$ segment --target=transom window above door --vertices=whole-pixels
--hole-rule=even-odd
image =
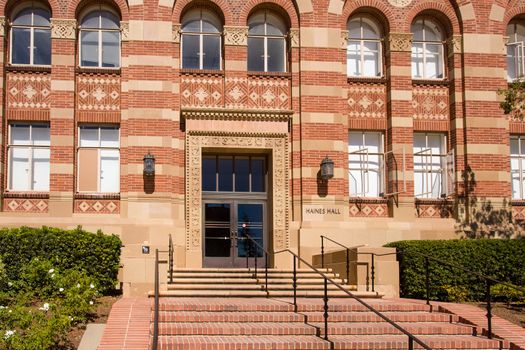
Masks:
[[[203,155],[202,160],[202,191],[213,192],[257,192],[259,193],[266,192],[266,179],[267,175],[266,160],[265,156],[250,156],[238,155],[234,156],[228,155]]]

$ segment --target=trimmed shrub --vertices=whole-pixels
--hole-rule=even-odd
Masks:
[[[121,249],[121,241],[116,235],[106,235],[99,231],[95,234],[85,231],[80,227],[74,230],[67,230],[46,227],[38,228],[21,227],[12,229],[0,229],[0,256],[4,264],[8,279],[15,281],[20,279],[23,273],[27,273],[27,267],[34,257],[49,261],[54,267],[63,270],[77,270],[95,280],[100,292],[107,292],[114,289],[117,279]]]
[[[424,258],[410,252],[415,252],[428,255],[441,260],[493,278],[502,282],[510,283],[525,288],[525,240],[475,239],[477,240],[446,240],[424,241],[400,241],[387,244],[386,247],[396,247],[398,251],[398,259],[400,266],[400,293],[402,297],[424,299],[426,295]],[[465,300],[480,301],[485,299],[486,286],[483,279],[453,267],[430,260],[430,299],[445,301]]]

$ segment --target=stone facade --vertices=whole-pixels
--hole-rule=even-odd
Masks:
[[[121,278],[126,294],[141,294],[151,288],[153,277],[153,255],[142,255],[142,245],[165,250],[170,233],[174,239],[177,266],[202,266],[203,245],[203,205],[201,189],[202,154],[263,154],[269,164],[266,222],[271,250],[291,248],[307,258],[319,253],[319,234],[326,234],[349,246],[366,244],[372,247],[402,239],[457,238],[454,219],[463,219],[455,204],[465,193],[464,173],[475,174],[475,186],[469,185],[469,195],[490,200],[497,208],[511,200],[509,135],[525,133],[523,122],[509,121],[500,108],[497,90],[507,87],[506,30],[508,22],[525,13],[525,0],[434,1],[384,0],[209,0],[205,5],[223,21],[221,70],[181,69],[181,21],[187,10],[202,3],[189,0],[108,0],[102,2],[120,16],[121,64],[119,68],[88,68],[79,66],[79,17],[90,1],[70,0],[41,1],[51,12],[51,66],[11,65],[10,45],[2,46],[3,74],[2,138],[0,226],[43,225],[98,230],[119,235],[124,243]],[[118,193],[78,193],[78,127],[84,125],[118,125],[120,130],[120,184]],[[15,122],[50,124],[50,169],[49,192],[9,191],[9,126]],[[350,130],[381,132],[384,136],[385,168],[383,196],[379,198],[353,197],[349,191],[348,135]],[[286,72],[268,73],[247,70],[248,21],[253,9],[272,9],[281,15],[289,30],[286,36]],[[454,152],[447,198],[414,199],[414,176],[413,135],[422,132],[446,135],[446,150]],[[382,29],[381,76],[368,78],[347,76],[346,48],[351,39],[347,26],[348,19],[360,14],[376,19]],[[443,28],[444,79],[411,79],[412,21],[419,16],[435,20]],[[10,22],[17,1],[0,0],[0,35],[10,42]],[[334,177],[326,182],[318,177],[320,162],[328,155],[334,162]],[[149,152],[156,157],[154,177],[143,175],[143,156]],[[525,218],[522,202],[515,202],[512,212],[518,221]],[[290,263],[276,260],[273,265]]]

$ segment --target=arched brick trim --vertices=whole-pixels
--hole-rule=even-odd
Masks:
[[[9,16],[11,11],[13,7],[19,4],[21,2],[18,0],[0,0],[0,16]],[[51,12],[51,17],[55,17],[59,16],[60,10],[58,2],[58,0],[40,0],[41,3],[46,4],[49,8]]]
[[[88,6],[94,2],[91,0],[72,0],[69,5],[67,13],[65,18],[77,18],[78,13],[86,6]],[[109,5],[113,6],[120,14],[122,21],[127,21],[129,18],[129,11],[128,6],[126,0],[106,0],[102,1]]]
[[[372,0],[362,0],[352,1],[346,0],[343,9],[342,14],[342,18],[341,29],[346,30],[348,20],[354,13],[359,12],[369,12],[380,20],[383,27],[385,34],[391,30],[391,23],[393,23],[393,14],[390,7],[387,6],[384,1]]]
[[[245,4],[241,10],[239,17],[239,24],[237,25],[243,26],[247,25],[248,18],[253,11],[266,5],[277,6],[281,9],[281,11],[287,14],[290,22],[290,26],[295,28],[299,28],[299,19],[297,14],[297,10],[295,6],[295,1],[285,0],[248,0]]]
[[[224,25],[229,26],[233,25],[232,11],[229,4],[224,0],[207,0],[206,2],[198,0],[177,0],[173,9],[172,19],[174,23],[181,23],[182,17],[184,13],[189,7],[198,6],[202,5],[210,7],[216,11],[217,13],[223,20]]]
[[[461,34],[461,27],[454,9],[449,5],[442,4],[435,1],[418,1],[407,14],[406,18],[404,31],[410,32],[410,28],[413,21],[418,15],[423,15],[427,14],[436,18],[443,25],[447,35],[448,36]]]
[[[521,15],[525,15],[525,5],[515,6],[510,6],[513,4],[509,4],[509,8],[508,6],[504,18],[502,30],[504,36],[506,33],[506,28],[509,22],[515,17]]]

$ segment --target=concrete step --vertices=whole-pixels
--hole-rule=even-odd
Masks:
[[[213,279],[243,279],[254,278],[254,272],[223,273],[218,272],[188,273],[174,272],[172,276],[175,279],[189,278],[194,279],[198,278]],[[293,273],[276,272],[269,274],[269,278],[276,279],[286,279],[291,280],[293,277]],[[315,279],[317,280],[322,279],[319,274],[315,273],[309,273],[305,272],[303,273],[299,273],[295,276],[299,279]],[[339,278],[339,274],[327,273],[327,276],[331,278]],[[265,275],[263,271],[258,273],[258,278],[263,279]]]
[[[256,269],[252,267],[250,268],[174,268],[173,272],[176,273],[233,273],[248,272],[252,272]],[[269,268],[268,271],[270,273],[292,273],[294,269],[288,268],[284,269],[276,268]],[[297,268],[295,272],[302,273],[309,273],[318,274],[313,270],[309,268]],[[325,268],[318,268],[318,270],[324,273],[331,273],[333,269]],[[257,271],[264,271],[264,267],[259,266]]]
[[[168,290],[265,290],[265,284],[257,284],[252,281],[252,283],[246,283],[240,284],[228,283],[206,284],[200,284],[196,283],[192,284],[169,284],[167,287]],[[324,285],[314,284],[307,284],[297,283],[297,290],[324,291]],[[293,291],[293,284],[269,284],[267,288],[271,291]],[[326,289],[333,291],[340,289],[337,286],[329,284]]]
[[[191,276],[185,277],[180,277],[174,278],[170,284],[176,284],[180,283],[187,284],[192,283],[207,284],[230,283],[254,283],[265,284],[265,279],[264,274],[261,274],[256,280],[253,276],[249,278],[233,278],[229,277],[223,278],[203,278]],[[307,284],[320,284],[324,283],[324,279],[318,278],[304,278],[300,276],[296,279],[298,283]],[[292,278],[268,278],[268,284],[288,284],[292,283]],[[336,278],[332,279],[338,283],[342,284],[343,280]]]
[[[200,290],[192,289],[183,290],[179,289],[173,290],[160,291],[160,297],[233,297],[266,297],[267,293],[261,288],[252,290],[242,289],[237,290],[227,289],[204,289]],[[324,295],[324,291],[312,290],[307,289],[303,290],[297,290],[297,298],[314,298],[321,299]],[[293,290],[269,290],[268,295],[269,297],[278,298],[288,298],[293,297]],[[356,296],[360,298],[382,298],[383,294],[376,292],[372,292],[350,291]],[[345,292],[338,290],[329,290],[328,295],[329,298],[339,298],[348,296]],[[149,292],[149,297],[153,297],[153,293]]]

